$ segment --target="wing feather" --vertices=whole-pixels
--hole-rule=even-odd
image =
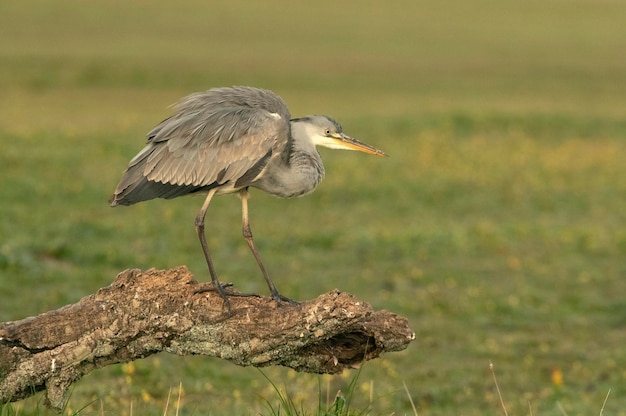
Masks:
[[[148,135],[148,144],[131,161],[115,192],[112,203],[133,203],[152,198],[180,196],[169,186],[151,186],[151,182],[181,187],[180,191],[187,190],[196,191],[200,189],[228,184],[239,187],[246,186],[256,178],[271,155],[277,155],[289,145],[289,112],[283,100],[271,91],[248,87],[218,88],[184,97],[175,107],[175,114],[161,122]]]

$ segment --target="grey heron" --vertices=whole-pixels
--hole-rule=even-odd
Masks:
[[[228,296],[242,295],[229,290],[219,282],[209,251],[204,231],[206,212],[213,196],[238,192],[241,198],[243,235],[265,279],[274,301],[293,302],[280,294],[266,270],[254,242],[248,215],[248,188],[255,187],[275,196],[286,198],[301,196],[313,192],[324,176],[324,166],[315,145],[336,149],[355,150],[378,156],[386,156],[383,151],[345,135],[339,123],[327,116],[315,115],[292,119],[284,101],[272,91],[250,87],[237,86],[218,88],[191,94],[174,105],[175,114],[164,120],[147,134],[147,144],[130,162],[110,200],[111,206],[128,205],[156,198],[168,199],[195,193],[207,193],[203,204],[195,219],[195,227],[211,277],[212,287],[222,298],[230,311]]]

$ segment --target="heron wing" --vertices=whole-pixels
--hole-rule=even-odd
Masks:
[[[290,139],[289,128],[289,113],[283,100],[271,91],[247,87],[235,87],[214,89],[186,97],[175,106],[177,112],[162,122],[149,133],[147,146],[133,158],[113,198],[121,204],[126,196],[129,203],[159,197],[169,198],[209,187],[227,185],[233,188],[246,186],[258,176],[271,156],[283,151]],[[132,198],[131,191],[137,194]]]

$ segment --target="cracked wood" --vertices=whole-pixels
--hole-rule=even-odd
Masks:
[[[195,293],[210,284],[196,282],[185,266],[169,270],[127,270],[119,274],[113,284],[70,305],[19,321],[0,323],[0,402],[19,400],[46,389],[46,401],[49,406],[60,410],[66,400],[69,386],[89,372],[107,365],[132,361],[160,352],[167,352],[180,355],[200,354],[218,357],[243,366],[283,365],[299,371],[319,373],[338,373],[347,368],[352,368],[385,352],[403,350],[415,337],[405,318],[384,310],[376,311],[350,294],[334,291],[298,305],[278,305],[268,297],[231,297],[232,314],[227,316],[222,298],[213,292]]]

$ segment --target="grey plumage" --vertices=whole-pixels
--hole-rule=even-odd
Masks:
[[[376,155],[385,155],[382,151],[344,135],[338,122],[328,117],[317,115],[291,119],[289,111],[283,100],[271,91],[249,87],[225,87],[192,94],[184,98],[174,106],[175,114],[164,120],[148,133],[147,145],[131,160],[110,201],[111,205],[128,205],[155,198],[169,199],[192,193],[207,192],[207,198],[196,220],[196,226],[211,273],[214,286],[228,305],[227,292],[220,284],[213,270],[208,250],[204,241],[204,216],[212,196],[237,192],[242,195],[244,234],[276,300],[289,300],[279,294],[265,271],[253,242],[247,219],[247,188],[255,187],[280,197],[295,197],[312,192],[324,176],[323,164],[315,146],[319,145],[331,148],[357,150]],[[246,225],[250,235],[246,237]]]
[[[237,187],[249,186],[272,156],[280,154],[291,144],[284,141],[278,141],[278,137],[289,137],[289,112],[282,100],[270,91],[244,87],[219,88],[187,96],[174,106],[177,113],[163,121],[148,134],[148,144],[131,162],[115,192],[111,205],[127,205],[154,198],[171,198],[228,184],[220,193],[234,190],[236,182],[243,177]]]

